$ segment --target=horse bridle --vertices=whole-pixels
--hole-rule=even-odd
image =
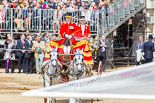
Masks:
[[[74,54],[74,57],[78,55],[81,55],[83,58],[84,55],[80,53],[76,54]],[[83,65],[83,63],[78,63],[76,64],[75,62],[76,66],[79,65]]]
[[[50,67],[50,63],[49,65],[50,61],[54,61],[55,60],[57,64],[58,64],[56,59],[51,59],[53,60],[50,59],[47,64],[48,64],[48,66],[43,72],[42,70],[42,75],[43,79],[47,81],[48,82],[46,79],[45,78],[43,75],[43,73],[44,71],[47,75],[48,76],[51,78],[58,76],[60,73],[61,72],[58,72],[58,68],[57,70],[58,66],[57,65],[52,67],[56,67],[55,72],[51,74],[50,74],[47,72]],[[55,50],[55,49],[50,51],[49,52],[49,53],[54,52],[59,52]],[[49,81],[49,83],[51,83],[51,81]],[[45,64],[45,66],[46,66],[46,65]],[[47,69],[47,70],[46,71],[46,69]]]
[[[80,77],[84,72],[84,70],[83,70],[77,74],[74,72],[74,68],[70,69],[72,70],[73,74],[70,73],[71,76],[76,77],[77,77],[77,80],[79,76]],[[83,65],[85,63],[78,63],[76,64],[75,62],[76,66],[79,65]],[[74,56],[80,55],[85,56],[83,54],[79,53],[78,54],[74,54]],[[73,60],[72,66],[74,67],[74,62]]]
[[[57,51],[54,49],[50,51],[49,52],[49,53],[53,52],[57,52],[58,54],[59,57],[59,55],[58,51]],[[50,59],[50,61],[56,61],[57,62],[59,60],[55,59]]]

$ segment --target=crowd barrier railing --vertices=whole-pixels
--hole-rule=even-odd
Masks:
[[[67,9],[63,10],[64,9],[59,10],[47,9],[17,9],[19,8],[7,9],[1,8],[0,11],[0,30],[3,31],[10,31],[12,34],[12,32],[21,31],[27,31],[27,30],[35,32],[43,32],[48,31],[51,33],[59,33],[61,23],[65,21],[65,15],[68,11],[72,12],[72,17],[73,15],[72,22],[75,22],[77,25],[79,22],[79,18],[81,15],[85,16],[86,22],[86,24],[89,24],[90,26],[91,35],[99,35],[104,34],[104,32],[119,22],[123,19],[133,11],[137,8],[141,6],[141,4],[144,4],[145,0],[116,0],[113,2],[109,3],[109,6],[105,6],[101,9],[97,10],[71,10]]]
[[[3,13],[4,17],[2,18],[0,18],[0,30],[6,30],[11,32],[22,31],[28,31],[26,30],[37,32],[43,32],[48,31],[52,33],[59,33],[60,28],[61,24],[61,23],[65,21],[65,15],[68,10],[62,10],[44,9],[22,9],[15,8],[11,9],[7,9],[7,10],[2,9],[1,8],[0,13]],[[90,26],[91,33],[96,35],[98,31],[97,27],[99,20],[99,14],[97,10],[78,10],[76,11],[71,11],[72,13],[73,19],[72,17],[72,22],[75,22],[77,25],[79,22],[79,18],[81,15],[85,16],[86,22],[86,24],[89,24]]]

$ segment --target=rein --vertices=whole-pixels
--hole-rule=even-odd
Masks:
[[[50,78],[56,77],[61,74],[60,73],[59,71],[58,73],[58,68],[56,67],[55,73],[51,74],[47,73],[49,72],[45,70],[48,70],[46,66],[48,65],[48,69],[50,65],[49,62],[49,60],[42,68],[41,74],[45,82],[46,80],[48,83],[52,83],[52,79],[49,80],[51,81],[48,81],[45,77],[44,73],[46,73],[48,77],[49,75]],[[58,63],[58,65],[59,65],[59,64]],[[43,67],[44,67],[44,68],[43,69]]]
[[[50,51],[49,52],[49,53],[53,52],[57,52],[58,54],[58,51],[54,49]]]
[[[57,70],[57,66],[56,65],[56,69],[54,73],[52,74],[50,74],[47,72],[50,67],[49,68],[50,65],[48,61],[48,67],[46,72],[45,73],[51,78],[55,77],[60,74],[56,71],[59,71]]]
[[[85,71],[85,69],[80,72],[79,74],[75,74],[74,71],[73,67],[74,68],[75,68],[74,65],[73,61],[71,65],[73,66],[71,68],[73,69],[71,69],[73,73],[71,74],[70,72],[69,75],[71,75],[73,77],[77,77],[77,80],[82,74],[83,76],[84,71],[87,73],[85,74],[89,73],[87,66],[84,61],[83,64],[86,69]]]
[[[73,62],[71,61],[70,61],[66,63],[64,63],[60,61],[59,60],[57,61],[61,63],[60,64],[64,65],[71,68],[78,69],[67,64]]]

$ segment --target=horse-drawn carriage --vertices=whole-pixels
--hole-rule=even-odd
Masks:
[[[88,41],[90,37],[90,29],[89,25],[84,23],[85,19],[81,16],[80,20],[81,24],[76,25],[74,22],[70,22],[72,15],[71,13],[67,13],[66,16],[66,22],[63,22],[61,25],[60,31],[61,39],[57,41],[58,40],[51,40],[46,50],[45,60],[41,69],[41,73],[44,79],[44,85],[45,87],[50,86],[56,84],[67,82],[72,80],[76,80],[82,78],[88,77],[92,75],[92,72],[91,72],[94,62],[93,62],[91,46],[89,42]],[[48,98],[47,101],[49,103],[50,101]]]
[[[44,86],[46,87],[57,84],[62,83],[64,83],[72,80],[76,80],[82,78],[88,77],[92,75],[92,74],[88,65],[84,60],[83,50],[77,49],[72,49],[72,53],[70,54],[65,54],[61,53],[61,46],[63,45],[59,45],[54,48],[53,49],[51,45],[48,46],[46,56],[47,58],[47,55],[51,57],[49,59],[45,58],[45,62],[44,62],[42,67],[41,69],[41,73],[43,77],[44,81]],[[47,102],[50,103],[50,101],[51,100],[47,99]],[[52,43],[53,41],[49,42]]]

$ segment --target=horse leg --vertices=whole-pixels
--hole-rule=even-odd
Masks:
[[[89,74],[88,73],[89,77],[92,76],[92,71],[93,65],[92,64],[88,64],[88,68]]]
[[[44,98],[44,103],[47,103],[47,98]],[[43,81],[44,83],[44,87],[46,87],[45,80]]]
[[[56,99],[52,99],[52,103],[56,103]]]
[[[77,102],[75,98],[70,98],[69,101],[69,103],[77,103]]]
[[[82,100],[81,99],[77,99],[77,103],[82,103]]]
[[[50,77],[48,77],[46,73],[44,74],[45,78],[44,76],[45,80],[45,87],[49,87],[50,85]],[[44,99],[45,103],[51,103],[50,98],[46,98]]]
[[[93,101],[95,100],[91,99],[91,103],[93,103]]]

